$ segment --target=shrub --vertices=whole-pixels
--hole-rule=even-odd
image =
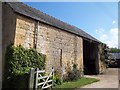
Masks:
[[[57,70],[53,73],[55,73],[54,78],[54,85],[61,85],[62,84],[62,80],[60,76],[60,74]]]
[[[77,80],[81,78],[81,71],[77,69],[77,64],[73,64],[73,69],[70,71],[68,71],[67,81],[72,81]]]
[[[42,54],[37,52],[35,49],[29,48],[31,49],[26,49],[20,45],[16,47],[12,45],[9,45],[6,50],[5,61],[6,59],[5,70],[5,75],[4,88],[27,88],[28,73],[31,67],[32,68],[38,68],[43,69],[45,66],[45,55]]]
[[[56,75],[55,77],[54,75],[54,85],[61,85],[62,84],[62,80]]]

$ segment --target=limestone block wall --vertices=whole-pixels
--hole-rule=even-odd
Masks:
[[[78,64],[79,70],[80,68],[83,72],[83,42],[82,38],[77,37],[77,42],[76,40],[77,44],[77,45],[76,49],[77,51],[76,58],[76,63]]]
[[[106,67],[104,63],[100,60],[99,63],[99,68],[100,74],[104,74],[105,73],[107,68]]]
[[[21,44],[25,47],[27,48],[34,47],[35,44],[36,46],[37,51],[46,55],[46,70],[49,72],[52,67],[53,67],[63,76],[70,68],[71,70],[74,63],[78,64],[78,69],[82,69],[83,71],[83,43],[82,38],[70,33],[66,32],[54,27],[50,26],[46,24],[41,23],[25,17],[17,15],[16,33],[15,40],[15,45],[17,45]]]
[[[38,38],[37,45],[37,49],[38,51],[47,55],[46,68],[48,71],[50,67],[54,67],[54,68],[59,70],[62,71],[62,74],[65,74],[68,69],[72,69],[72,67],[73,63],[77,63],[78,65],[79,70],[80,68],[82,69],[83,65],[82,67],[83,61],[82,44],[82,38],[76,36],[67,32],[59,30],[59,29],[53,27],[40,23],[39,25]]]
[[[104,74],[105,73],[107,69],[105,63],[103,61],[103,59],[102,61],[100,57],[102,56],[100,56],[102,52],[102,49],[100,44],[99,46],[99,55],[98,53],[99,59],[99,72],[100,74]]]
[[[15,38],[15,42],[14,40],[15,46],[22,44],[20,45],[22,45],[27,48],[28,48],[32,47],[33,49],[34,41],[34,31],[36,23],[35,21],[31,19],[23,18],[22,16],[18,15],[16,21],[17,22],[16,25],[16,30],[15,34],[16,32]]]

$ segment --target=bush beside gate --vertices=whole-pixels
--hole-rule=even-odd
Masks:
[[[28,88],[28,72],[29,72],[31,68],[35,68],[44,69],[45,65],[45,55],[42,54],[37,52],[35,49],[29,48],[31,49],[26,49],[20,45],[16,47],[12,45],[11,45],[7,47],[5,59],[6,60],[5,63],[6,61],[5,68],[5,80],[3,82],[3,87],[6,88],[14,88],[18,89],[23,88]]]

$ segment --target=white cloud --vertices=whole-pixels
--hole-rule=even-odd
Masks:
[[[100,40],[102,40],[103,41],[108,39],[108,36],[106,34],[102,34],[100,38]]]
[[[116,28],[114,28],[110,30],[110,34],[115,38],[113,39],[117,39],[118,37],[118,29]]]
[[[97,28],[96,33],[101,34],[104,32],[104,29],[102,28],[99,29],[98,30]]]
[[[118,32],[118,46],[120,49],[120,29]]]
[[[96,30],[97,36],[98,34],[98,39],[103,42],[105,43],[110,47],[118,47],[118,28],[111,28],[109,31],[105,32],[105,30],[100,31],[101,29]],[[99,34],[98,32],[99,30]],[[102,33],[101,34],[101,32],[102,32]]]
[[[115,22],[117,21],[112,21],[113,24],[117,23]]]

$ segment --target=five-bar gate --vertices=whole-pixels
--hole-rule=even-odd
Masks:
[[[50,73],[48,74],[46,74],[45,70],[40,70],[37,68],[36,70],[32,68],[30,71],[29,85],[30,90],[33,89],[37,89],[35,90],[39,89],[43,89],[42,90],[47,88],[51,88],[53,86],[54,82],[53,78],[54,80],[54,69],[52,68]]]

